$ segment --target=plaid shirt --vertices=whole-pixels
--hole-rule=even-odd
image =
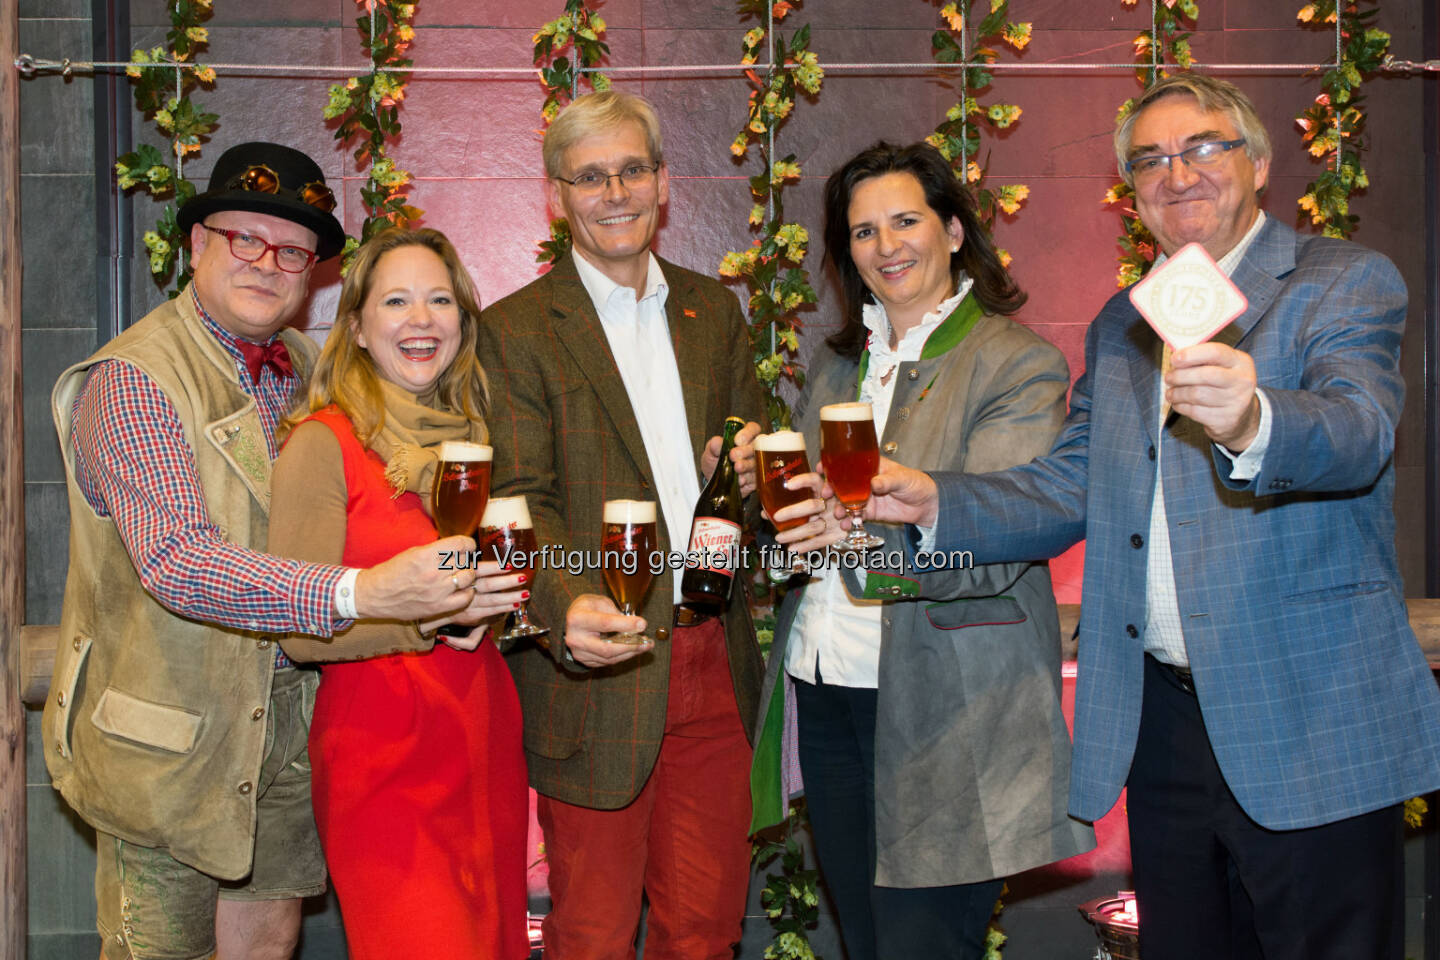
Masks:
[[[175,614],[237,629],[270,632],[298,631],[327,637],[347,623],[333,616],[334,590],[345,568],[284,559],[247,549],[226,540],[208,515],[192,452],[175,408],[151,378],[126,362],[111,360],[94,365],[72,411],[76,480],[83,494],[99,515],[112,517],[145,589]],[[235,360],[241,389],[255,398],[272,460],[276,452],[273,432],[289,405],[297,380],[263,367],[258,384],[250,377],[234,335],[220,327],[205,311],[196,297],[194,302],[206,328]],[[277,646],[276,667],[290,665]]]

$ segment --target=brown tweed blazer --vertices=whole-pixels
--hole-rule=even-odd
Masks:
[[[597,314],[568,254],[545,275],[483,311],[478,350],[491,380],[489,422],[494,453],[493,495],[526,495],[539,542],[587,552],[600,550],[603,501],[616,498],[655,499],[655,482],[631,404]],[[602,809],[621,808],[639,794],[654,764],[664,729],[670,660],[670,645],[661,638],[652,653],[611,668],[572,673],[534,644],[524,644],[507,656],[522,702],[530,780],[537,791],[565,802]],[[666,309],[681,382],[696,470],[705,443],[732,413],[759,422],[765,399],[755,377],[746,328],[735,296],[717,281],[661,260],[669,290]],[[753,726],[762,668],[743,591],[736,590],[725,619],[729,660],[739,713],[749,735]],[[570,601],[583,593],[607,594],[599,568],[578,570],[537,569],[531,609],[559,640]],[[642,611],[653,637],[672,624],[672,570],[656,576]],[[659,549],[684,551],[690,531],[669,531],[658,513]]]

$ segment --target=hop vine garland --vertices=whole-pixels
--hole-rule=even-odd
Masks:
[[[808,24],[794,31],[787,42],[777,27],[773,33],[763,25],[751,28],[741,40],[741,65],[753,65],[767,45],[770,53],[764,76],[752,69],[744,73],[751,84],[746,123],[730,145],[735,160],[743,160],[755,145],[761,169],[748,180],[753,203],[747,222],[759,235],[748,250],[725,252],[717,271],[724,278],[744,281],[749,289],[749,333],[758,379],[768,395],[768,417],[775,429],[789,428],[791,409],[779,392],[784,381],[803,388],[804,372],[797,359],[802,322],[797,311],[818,299],[803,266],[810,238],[805,226],[784,219],[783,192],[786,185],[799,181],[802,171],[794,153],[775,158],[774,134],[792,116],[799,96],[816,96],[825,76],[815,53],[809,49],[810,29]],[[798,0],[739,0],[741,15],[779,24],[796,6]]]
[[[363,10],[356,22],[361,42],[372,63],[371,72],[331,86],[324,116],[326,120],[340,119],[334,138],[344,144],[358,143],[353,154],[357,162],[370,163],[367,181],[360,193],[367,214],[359,238],[347,237],[342,260],[342,272],[347,272],[357,247],[387,225],[407,226],[422,217],[423,211],[408,204],[405,191],[413,177],[387,157],[386,140],[400,135],[399,110],[410,76],[406,71],[414,62],[404,56],[414,39],[413,20],[417,4],[382,0],[355,0]]]
[[[927,139],[949,161],[956,176],[969,186],[975,197],[980,222],[992,237],[997,214],[1014,215],[1030,194],[1026,184],[1006,184],[992,190],[984,182],[989,170],[988,153],[983,164],[978,161],[983,120],[996,129],[1010,128],[1024,112],[1019,106],[1007,103],[980,104],[969,94],[989,88],[993,76],[985,67],[999,59],[997,50],[990,45],[967,50],[966,29],[971,17],[972,0],[955,0],[944,5],[939,12],[945,28],[936,31],[931,40],[936,62],[968,64],[961,74],[961,97]],[[1009,16],[1009,0],[989,0],[990,10],[973,33],[978,42],[1004,42],[1022,52],[1030,41],[1033,23],[1012,21]],[[1012,259],[1007,250],[997,249],[1003,265],[1008,266]]]
[[[1189,36],[1200,15],[1195,0],[1164,0],[1155,6],[1151,29],[1138,35],[1134,41],[1138,80],[1146,90],[1168,72],[1163,68],[1167,64],[1181,70],[1189,70],[1193,62]],[[1156,259],[1156,241],[1141,221],[1133,205],[1134,190],[1122,181],[1108,190],[1103,202],[1107,204],[1126,203],[1120,210],[1124,232],[1117,240],[1122,252],[1118,259],[1117,286],[1126,287],[1142,278]],[[1135,99],[1131,97],[1120,106],[1116,119],[1117,124],[1134,109]],[[1128,6],[1134,6],[1137,0],[1121,0]]]
[[[540,111],[547,128],[583,82],[587,82],[593,91],[602,92],[612,88],[610,78],[594,69],[609,52],[609,46],[602,39],[607,27],[605,20],[589,8],[584,0],[567,0],[563,15],[543,25],[533,37],[533,60],[547,94]],[[572,240],[568,221],[563,217],[550,221],[550,239],[540,242],[536,262],[553,262],[570,249]],[[567,48],[578,64],[565,55]]]
[[[171,26],[166,35],[166,46],[134,50],[126,71],[133,84],[136,108],[154,123],[157,130],[170,142],[173,161],[153,145],[145,144],[116,158],[115,169],[120,190],[142,189],[156,199],[173,198],[163,209],[155,226],[143,234],[152,279],[162,290],[173,273],[176,285],[166,293],[173,298],[191,277],[190,267],[180,259],[185,237],[177,222],[177,209],[197,192],[195,186],[183,176],[184,157],[198,152],[217,124],[218,116],[201,108],[188,95],[197,86],[213,88],[215,71],[189,59],[208,44],[208,32],[202,23],[212,15],[212,0],[175,0],[170,7]]]
[[[1342,12],[1336,0],[1319,0],[1301,7],[1296,18],[1303,25],[1333,30],[1338,16],[1341,42],[1339,63],[1323,75],[1321,92],[1310,107],[1298,114],[1296,121],[1304,145],[1313,157],[1324,161],[1325,169],[1298,200],[1300,222],[1307,218],[1328,237],[1347,238],[1357,225],[1359,218],[1348,211],[1350,194],[1368,187],[1368,177],[1360,161],[1365,148],[1365,116],[1362,106],[1364,99],[1358,92],[1365,75],[1376,72],[1388,51],[1391,35],[1369,25],[1379,10],[1358,11],[1358,3],[1346,3]]]

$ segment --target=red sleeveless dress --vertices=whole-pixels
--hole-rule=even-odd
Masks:
[[[520,709],[512,678],[494,644],[486,640],[473,652],[457,651],[438,643],[432,652],[324,664],[309,737],[315,819],[341,908],[350,960],[377,960],[399,956],[515,959],[528,957],[526,863],[528,807]],[[360,444],[347,417],[333,406],[309,417],[332,429],[341,446],[348,499],[344,565],[369,568],[411,546],[436,540],[436,529],[413,492],[392,500],[381,458]]]

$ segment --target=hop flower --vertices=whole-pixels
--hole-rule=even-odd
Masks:
[[[996,202],[1003,212],[1007,214],[1014,214],[1029,194],[1028,186],[1016,184],[1002,186],[999,191]]]
[[[208,42],[208,30],[202,26],[193,26],[185,29],[185,36],[194,43],[199,44]]]
[[[978,163],[972,161],[968,161],[966,168],[965,178],[967,183],[973,183],[979,181],[983,176],[983,172]]]
[[[154,119],[157,126],[161,129],[167,131],[173,131],[174,125],[174,119],[170,109],[161,109],[156,112]]]
[[[413,26],[407,23],[402,23],[396,28],[395,33],[397,39],[402,42],[408,42],[414,40],[415,32]]]
[[[323,112],[324,118],[328,120],[342,115],[351,107],[351,99],[346,85],[337,84],[331,86],[329,90],[329,100]]]
[[[795,83],[808,93],[814,94],[819,92],[824,74],[823,70],[819,67],[817,55],[807,50],[802,56],[799,63],[794,70]]]
[[[786,248],[786,258],[798,264],[804,258],[809,238],[808,230],[802,225],[795,223],[788,223],[781,226],[776,232],[775,239],[778,245]]]
[[[777,0],[772,7],[772,12],[775,20],[778,21],[784,18],[793,8],[792,4],[786,0]]]
[[[748,144],[748,138],[745,132],[741,132],[732,142],[729,149],[734,157],[741,157],[745,155]]]
[[[1153,37],[1148,32],[1137,35],[1134,41],[1135,57],[1140,58],[1148,57],[1153,41]]]
[[[756,115],[751,119],[747,125],[747,130],[757,134],[763,134],[767,130],[763,119]]]
[[[940,12],[941,17],[947,24],[952,31],[959,32],[963,31],[964,27],[963,15],[957,10],[957,3],[951,2],[943,6]]]
[[[1002,248],[1000,248],[996,251],[1002,267],[1007,269],[1013,260],[1012,256],[1009,251]]]
[[[801,174],[800,163],[792,161],[778,161],[773,164],[771,175],[771,184],[777,186],[789,179],[798,179]]]
[[[172,171],[168,166],[162,165],[153,165],[145,171],[145,178],[152,184],[152,189],[165,187],[170,181],[172,177]]]
[[[737,278],[742,275],[745,265],[745,260],[743,255],[734,251],[725,253],[718,268],[718,272],[722,277]]]
[[[1316,6],[1312,3],[1308,3],[1297,12],[1297,20],[1303,23],[1311,22],[1317,13]]]
[[[217,75],[212,67],[201,67],[197,65],[194,71],[194,75],[198,82],[205,85],[214,84]]]
[[[1006,23],[1003,34],[1003,39],[1017,50],[1023,50],[1030,41],[1032,29],[1032,22],[1024,22],[1020,23]]]
[[[762,224],[765,216],[765,207],[760,204],[755,204],[749,213],[748,222],[750,226],[758,226]]]
[[[999,128],[1008,128],[1020,117],[1023,111],[1019,106],[1008,104],[995,104],[988,107],[987,114],[990,121]]]

